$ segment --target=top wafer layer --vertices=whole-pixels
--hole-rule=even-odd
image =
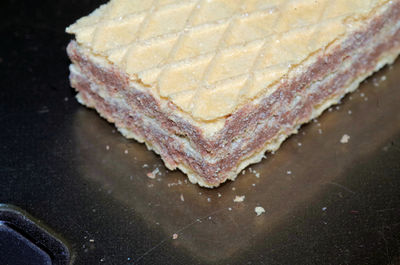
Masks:
[[[79,44],[89,49],[94,53],[105,58],[128,74],[132,81],[153,87],[159,97],[171,100],[174,104],[197,120],[214,120],[233,113],[237,108],[254,98],[271,93],[271,86],[293,69],[319,51],[324,49],[340,39],[370,16],[375,9],[390,1],[386,0],[273,0],[266,1],[255,0],[113,0],[99,8],[90,15],[79,20],[68,28],[67,32],[74,33]]]

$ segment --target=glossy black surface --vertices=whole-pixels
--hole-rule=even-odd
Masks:
[[[324,113],[318,120],[302,127],[299,134],[287,140],[278,152],[251,168],[260,173],[260,179],[248,170],[237,181],[227,183],[218,189],[209,190],[185,183],[185,176],[178,172],[166,172],[160,159],[142,145],[124,138],[94,112],[79,105],[68,82],[68,59],[64,50],[71,36],[64,34],[64,28],[99,5],[102,1],[0,1],[0,202],[15,205],[25,210],[62,236],[70,246],[73,264],[400,264],[400,62],[379,72],[362,85],[351,97],[347,96],[339,108]],[[158,167],[162,175],[155,180],[147,178],[146,173]],[[256,217],[254,209],[258,204],[266,208],[266,214]],[[246,195],[244,203],[233,203],[235,195]],[[351,136],[349,143],[341,144],[340,139],[344,133]],[[174,232],[179,236],[176,240],[171,239]]]

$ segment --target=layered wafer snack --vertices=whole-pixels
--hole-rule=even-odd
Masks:
[[[119,131],[128,138],[134,138],[159,154],[169,169],[178,168],[188,175],[191,182],[207,187],[216,187],[228,179],[234,180],[240,171],[250,164],[260,162],[265,152],[276,150],[289,135],[296,133],[300,126],[321,114],[327,107],[337,103],[347,93],[355,90],[364,79],[385,65],[393,62],[400,52],[400,0],[272,0],[268,1],[256,0],[112,0],[67,28],[67,32],[76,35],[67,50],[72,61],[70,79],[72,87],[76,89],[79,102],[98,111],[100,115],[116,125]]]

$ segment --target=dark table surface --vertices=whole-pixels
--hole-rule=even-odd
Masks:
[[[71,250],[72,264],[400,264],[400,61],[369,78],[357,91],[343,100],[342,104],[327,111],[316,121],[302,127],[298,134],[289,138],[275,155],[267,154],[267,159],[249,169],[234,182],[228,182],[218,189],[210,190],[186,183],[183,173],[167,171],[159,158],[142,145],[124,138],[92,110],[87,109],[77,103],[68,81],[68,59],[64,50],[70,38],[63,29],[78,18],[88,13],[104,1],[5,1],[0,2],[0,203],[12,204],[21,208],[55,231]],[[154,180],[147,178],[146,173],[158,168],[162,174]],[[255,206],[264,206],[266,213],[256,218]],[[232,202],[236,195],[246,195],[243,203]],[[347,145],[339,142],[345,133],[351,137]],[[178,238],[172,239],[174,233]]]

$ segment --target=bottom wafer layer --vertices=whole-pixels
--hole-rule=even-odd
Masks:
[[[234,180],[239,172],[248,165],[260,161],[266,151],[272,151],[278,149],[281,143],[290,135],[297,132],[299,127],[319,115],[330,106],[337,103],[346,93],[354,91],[364,79],[385,65],[394,61],[400,51],[400,26],[397,22],[391,25],[385,25],[384,31],[375,32],[375,37],[370,36],[368,32],[364,32],[366,44],[358,45],[353,51],[348,48],[338,49],[337,53],[344,58],[330,68],[321,71],[322,78],[312,80],[299,91],[289,91],[291,110],[282,112],[279,102],[274,105],[275,112],[269,113],[261,120],[256,114],[248,124],[258,124],[250,131],[245,131],[228,140],[231,144],[227,145],[208,144],[215,147],[206,153],[201,148],[201,141],[197,138],[181,134],[168,119],[167,115],[158,108],[151,113],[140,104],[128,99],[135,98],[150,100],[151,95],[132,87],[121,89],[127,84],[118,84],[119,78],[122,74],[109,67],[99,66],[89,52],[79,47],[76,43],[72,42],[69,47],[69,55],[74,63],[71,67],[71,85],[79,91],[78,100],[84,105],[95,108],[108,122],[113,122],[124,136],[146,143],[147,147],[160,154],[167,167],[171,169],[179,168],[188,175],[191,182],[207,187],[214,187],[229,179]],[[258,105],[251,106],[253,112],[273,104],[267,99]],[[157,105],[152,97],[150,106]],[[193,125],[193,130],[198,129]]]

